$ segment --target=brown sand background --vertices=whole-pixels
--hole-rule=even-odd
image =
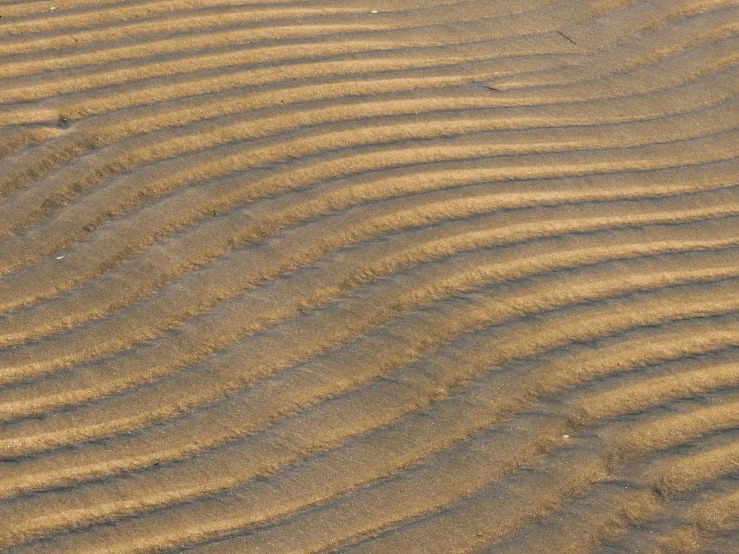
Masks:
[[[336,0],[332,1],[236,0],[3,0],[0,14],[0,550],[19,554],[196,552],[201,553],[739,553],[739,71],[739,2],[725,0]]]

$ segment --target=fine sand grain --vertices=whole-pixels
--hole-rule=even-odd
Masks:
[[[739,551],[739,1],[733,0],[0,0],[0,551],[16,554],[230,553],[731,554]]]

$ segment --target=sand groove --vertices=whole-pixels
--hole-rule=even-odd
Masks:
[[[0,2],[0,550],[13,553],[300,552],[398,553],[739,553],[739,223],[739,6],[734,0],[410,0],[401,2],[354,0],[135,0]]]

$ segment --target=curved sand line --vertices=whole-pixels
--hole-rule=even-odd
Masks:
[[[739,134],[739,8],[733,0],[271,1],[37,0],[0,4],[0,550],[14,553],[255,552],[450,553],[727,553],[735,551],[739,533]]]

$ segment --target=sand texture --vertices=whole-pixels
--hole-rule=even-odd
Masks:
[[[739,548],[739,0],[0,0],[0,551],[15,554],[233,553],[464,554],[734,554]]]

